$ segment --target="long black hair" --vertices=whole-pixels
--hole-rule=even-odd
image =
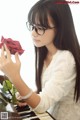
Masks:
[[[39,1],[33,6],[29,12],[28,17],[28,21],[31,23],[36,24],[36,19],[37,17],[39,21],[41,26],[45,26],[47,28],[49,26],[48,23],[48,15],[50,15],[50,16],[55,23],[57,29],[57,33],[54,40],[53,41],[53,42],[56,47],[57,48],[61,50],[68,50],[73,54],[76,64],[76,69],[77,73],[75,85],[74,97],[76,101],[78,101],[80,97],[80,48],[76,34],[73,22],[73,20],[69,5],[68,6],[67,1],[66,4],[59,4],[58,5],[58,1],[56,0],[41,0]],[[36,52],[35,57],[36,57],[35,60],[36,76],[36,83],[38,92],[38,94],[40,90],[41,92],[41,77],[42,71],[44,60],[46,57],[48,52],[46,47],[44,46],[39,48],[35,47],[35,54]],[[62,2],[62,3],[66,1],[65,0],[59,0],[59,3]]]

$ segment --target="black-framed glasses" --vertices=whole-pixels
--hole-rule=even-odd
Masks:
[[[29,31],[31,31],[35,30],[38,35],[43,35],[45,32],[45,30],[50,29],[56,28],[54,27],[56,26],[50,27],[46,27],[48,28],[44,27],[43,27],[39,25],[32,24],[28,22],[26,22],[27,27]]]

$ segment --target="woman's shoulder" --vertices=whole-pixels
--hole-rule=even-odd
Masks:
[[[62,56],[62,58],[64,57],[68,58],[66,57],[70,58],[73,58],[74,60],[74,57],[72,53],[68,50],[58,50],[58,52],[61,58]]]
[[[75,59],[72,53],[68,50],[58,50],[57,54],[55,58],[56,58],[56,62],[59,62],[59,64],[63,62],[67,63],[71,64],[69,63],[74,64],[75,64]]]
[[[58,50],[58,53],[63,56],[72,57],[73,57],[73,54],[68,50]]]

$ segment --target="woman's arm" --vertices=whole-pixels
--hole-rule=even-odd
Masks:
[[[20,76],[15,77],[17,78],[13,78],[15,79],[10,81],[13,81],[14,86],[16,87],[21,96],[27,96],[25,95],[29,94],[30,90],[31,90],[24,82],[21,78]],[[27,99],[24,101],[27,102],[28,106],[29,105],[33,108],[34,108],[39,104],[40,100],[40,96],[34,92],[33,92],[31,96]]]
[[[25,96],[28,95],[31,90],[24,82],[21,77],[20,75],[20,71],[21,65],[17,52],[15,55],[15,63],[11,60],[11,56],[10,52],[7,47],[6,45],[4,46],[5,48],[5,52],[4,50],[4,49],[2,46],[0,61],[0,67],[1,71],[5,74],[14,85],[20,94],[21,96]],[[26,99],[26,102],[33,108],[34,108],[39,104],[40,100],[39,94],[38,96],[34,91],[28,99]],[[5,57],[5,53],[6,50],[6,56],[8,57]]]

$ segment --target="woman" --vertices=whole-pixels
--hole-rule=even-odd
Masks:
[[[36,62],[35,61],[36,69],[36,77],[37,93],[33,92],[24,82],[21,77],[20,72],[20,68],[21,64],[17,53],[16,52],[15,57],[16,63],[15,63],[11,60],[11,56],[10,52],[6,46],[5,44],[5,47],[7,57],[5,58],[3,46],[2,49],[0,60],[0,68],[8,77],[15,86],[19,92],[20,94],[21,99],[25,100],[25,102],[29,105],[37,112],[42,113],[46,111],[47,110],[58,120],[80,120],[80,68],[80,49],[78,41],[76,35],[72,18],[71,12],[68,4],[58,4],[58,0],[40,0],[31,8],[30,12],[29,12],[27,25],[28,29],[32,31],[31,33],[32,35],[33,42],[35,46]],[[64,2],[61,0],[59,0],[59,2]]]

